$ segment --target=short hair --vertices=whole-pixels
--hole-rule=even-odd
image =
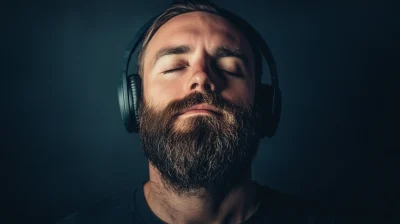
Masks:
[[[220,16],[230,21],[231,20],[224,15],[219,7],[214,4],[207,1],[190,0],[188,1],[179,1],[173,4],[157,17],[146,32],[141,46],[138,53],[138,59],[137,63],[138,73],[142,78],[143,74],[143,61],[145,54],[146,49],[151,39],[161,26],[165,24],[169,20],[176,16],[186,13],[193,12],[205,12]],[[254,57],[254,64],[255,78],[256,82],[261,80],[260,78],[262,66],[261,61],[261,56],[259,52],[252,41],[249,40],[245,33],[243,34],[247,39],[252,49]],[[240,30],[242,29],[237,24],[233,24]]]

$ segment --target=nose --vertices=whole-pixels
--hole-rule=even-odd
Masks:
[[[213,83],[205,72],[198,72],[192,76],[188,85],[190,91],[199,91],[204,92],[202,91],[209,92],[214,92],[216,88],[215,89],[215,84]]]
[[[192,74],[188,82],[187,86],[187,90],[190,92],[196,91],[203,92],[214,92],[218,91],[217,86],[218,79],[211,68],[209,68],[209,66],[203,64],[203,65],[199,64],[201,65],[194,66],[192,70],[193,70]]]

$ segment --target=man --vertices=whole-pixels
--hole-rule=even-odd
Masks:
[[[251,164],[256,154],[260,139],[255,130],[255,125],[260,115],[255,106],[260,97],[256,93],[257,79],[255,58],[257,54],[241,29],[226,18],[221,16],[217,7],[207,3],[184,3],[173,5],[157,18],[147,33],[139,53],[138,64],[143,89],[139,117],[140,134],[143,144],[143,149],[148,159],[150,179],[132,192],[125,192],[97,203],[89,208],[66,218],[60,223],[301,223],[305,223],[308,219],[302,205],[292,197],[259,185],[251,179]]]

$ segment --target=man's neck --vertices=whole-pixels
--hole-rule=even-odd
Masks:
[[[150,165],[150,179],[143,187],[145,198],[150,208],[156,216],[165,222],[170,223],[241,223],[253,215],[257,208],[258,202],[256,195],[256,184],[251,181],[251,169],[248,176],[242,184],[236,186],[224,195],[223,199],[219,200],[208,194],[200,192],[194,196],[179,195],[171,189],[164,186],[160,175],[156,168]]]

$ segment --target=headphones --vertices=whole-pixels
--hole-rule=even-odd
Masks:
[[[260,34],[249,24],[243,19],[229,11],[219,8],[217,9],[221,12],[221,16],[233,23],[241,30],[251,44],[253,44],[265,60],[269,68],[271,79],[271,85],[261,83],[261,78],[262,66],[261,59],[259,59],[259,71],[258,80],[256,80],[255,101],[254,108],[259,114],[258,119],[255,123],[255,131],[259,138],[268,137],[272,137],[276,132],[280,118],[282,98],[278,80],[276,64],[272,54],[267,44]],[[125,52],[124,58],[125,62],[123,69],[121,82],[118,88],[118,94],[121,116],[126,129],[130,133],[139,133],[139,117],[138,113],[142,90],[142,82],[139,74],[128,74],[130,61],[135,52],[144,39],[147,31],[158,16],[156,16],[146,23],[136,34],[134,38],[129,44]]]

